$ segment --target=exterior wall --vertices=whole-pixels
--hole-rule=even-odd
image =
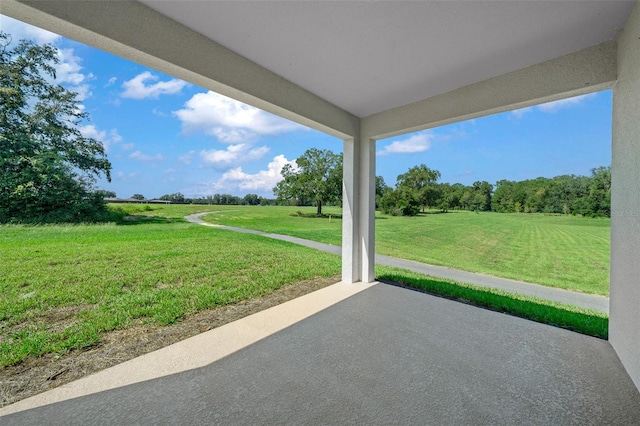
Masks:
[[[609,340],[636,386],[640,389],[640,4],[637,4],[618,41],[618,82],[614,88],[613,111],[612,200],[611,253],[610,312]]]

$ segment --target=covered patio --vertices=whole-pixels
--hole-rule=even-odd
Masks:
[[[202,334],[64,386],[0,409],[8,425],[60,424],[452,424],[602,424],[635,425],[640,417],[640,396],[608,342],[602,340],[386,284],[353,284],[340,283]]]
[[[182,346],[136,381],[128,382],[147,362],[140,361],[127,373],[108,371],[68,386],[72,393],[39,396],[0,410],[13,423],[177,423],[229,422],[258,423],[550,423],[637,424],[640,411],[640,174],[640,5],[635,1],[475,2],[342,2],[26,1],[3,0],[1,13],[132,60],[334,136],[344,141],[342,283],[330,288],[339,295],[315,309],[304,301],[270,310],[272,317],[261,317],[248,328],[272,330],[240,342],[216,356],[212,346],[200,354],[196,346]],[[611,276],[609,343],[375,282],[375,140],[596,91],[613,88]],[[94,383],[113,383],[104,389]],[[201,356],[196,365],[186,361]]]

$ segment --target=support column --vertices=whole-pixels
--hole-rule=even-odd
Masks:
[[[360,221],[358,203],[359,204],[358,190],[360,177],[360,145],[358,139],[346,139],[343,144],[343,199],[342,222],[342,282],[352,283],[360,281],[360,262],[361,254],[359,240],[359,223]]]
[[[375,142],[372,138],[357,138],[344,140],[343,159],[343,198],[342,261],[342,280],[349,283],[358,282],[372,282],[375,278],[375,167]]]
[[[609,340],[636,386],[640,389],[640,261],[640,184],[640,4],[637,4],[618,41],[618,80],[614,88],[613,108],[611,246],[610,305]]]
[[[376,164],[375,149],[376,145],[375,140],[368,138],[361,138],[360,183],[359,190],[360,222],[361,265],[361,281],[367,283],[375,280],[375,172]]]

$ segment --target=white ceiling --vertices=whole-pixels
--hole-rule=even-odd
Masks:
[[[362,117],[429,97],[601,43],[616,38],[634,6],[634,1],[412,1],[363,2],[307,1],[299,2],[265,1],[164,1],[142,0],[148,6],[353,114]]]

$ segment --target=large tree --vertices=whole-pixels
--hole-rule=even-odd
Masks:
[[[273,190],[279,201],[289,200],[306,201],[315,203],[317,207],[317,215],[321,217],[323,204],[330,202],[337,202],[341,199],[342,193],[343,154],[336,154],[328,150],[322,150],[311,148],[303,153],[296,161],[296,165],[288,164],[283,167],[281,174],[284,179],[278,183]]]
[[[475,181],[472,187],[474,192],[472,200],[473,209],[476,211],[491,211],[491,206],[493,186],[485,181]]]
[[[426,165],[422,164],[421,165],[412,167],[405,173],[398,176],[397,181],[396,188],[406,191],[414,191],[419,201],[423,211],[427,207],[435,206],[440,197],[439,189],[436,183],[440,176],[440,171],[433,169],[429,169]]]
[[[55,83],[55,65],[58,61],[57,50],[51,45],[39,46],[30,41],[23,40],[11,47],[11,37],[0,31],[0,222],[75,222],[101,220],[107,212],[101,195],[92,191],[95,178],[103,174],[110,180],[111,163],[107,160],[102,142],[82,136],[78,126],[88,118],[79,105],[76,94]]]

